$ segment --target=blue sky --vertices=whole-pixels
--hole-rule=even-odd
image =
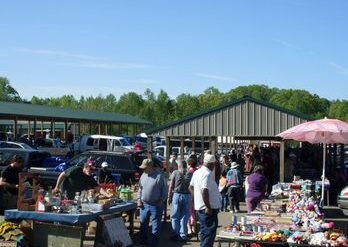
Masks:
[[[198,94],[208,87],[213,86],[224,92],[241,85],[264,84],[270,87],[303,89],[329,99],[348,99],[348,0],[283,0],[241,1],[225,0],[215,1],[195,0],[119,1],[115,0],[93,1],[89,0],[31,1],[5,0],[0,3],[1,14],[0,31],[0,76],[7,77],[23,98],[29,99],[34,95],[42,97],[61,96],[65,94],[72,94],[77,97],[112,93],[117,97],[126,92],[133,91],[141,94],[148,88],[157,93],[163,88],[172,98],[184,93]]]

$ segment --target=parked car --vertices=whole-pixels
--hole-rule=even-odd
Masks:
[[[0,148],[0,170],[1,170],[6,166],[10,164],[13,156],[18,155],[23,158],[24,162],[23,165],[23,169],[26,170],[33,166],[38,167],[43,167],[45,159],[51,157],[51,154],[47,152],[33,149],[29,149],[9,148]]]
[[[0,148],[17,148],[24,149],[33,150],[34,148],[25,143],[17,142],[4,141],[0,141]]]
[[[165,145],[161,145],[153,148],[153,153],[156,155],[161,156],[165,158],[166,158],[166,147]],[[181,148],[179,147],[171,147],[170,154],[176,153],[179,157]],[[189,149],[186,147],[184,147],[184,156],[185,160],[187,158],[189,153]]]
[[[348,186],[347,186],[343,189],[342,190],[338,196],[337,201],[339,207],[343,209],[348,209]]]
[[[50,138],[46,138],[42,139],[40,138],[36,140],[37,148],[39,150],[46,151],[50,153],[51,155],[56,156],[69,156],[70,154],[70,149],[63,143],[59,140]]]
[[[102,135],[84,135],[80,137],[79,141],[74,144],[74,151],[77,153],[81,153],[90,150],[111,151],[116,151],[120,152],[133,149],[133,146],[123,137],[112,136]]]

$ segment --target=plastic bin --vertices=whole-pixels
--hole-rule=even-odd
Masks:
[[[112,174],[112,178],[114,182],[117,186],[120,185],[121,178],[121,174],[113,173]]]

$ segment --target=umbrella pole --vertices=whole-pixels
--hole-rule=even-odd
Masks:
[[[323,208],[324,204],[324,196],[325,180],[325,174],[326,158],[326,143],[323,143],[323,161],[322,178],[322,186],[321,195],[320,204]]]

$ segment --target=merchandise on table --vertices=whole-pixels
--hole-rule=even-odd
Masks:
[[[1,223],[0,221],[0,241],[7,241],[18,242],[16,243],[23,245],[21,246],[25,246],[28,241],[24,232],[26,230],[27,232],[27,227],[21,226],[21,225],[6,221],[2,221]]]

